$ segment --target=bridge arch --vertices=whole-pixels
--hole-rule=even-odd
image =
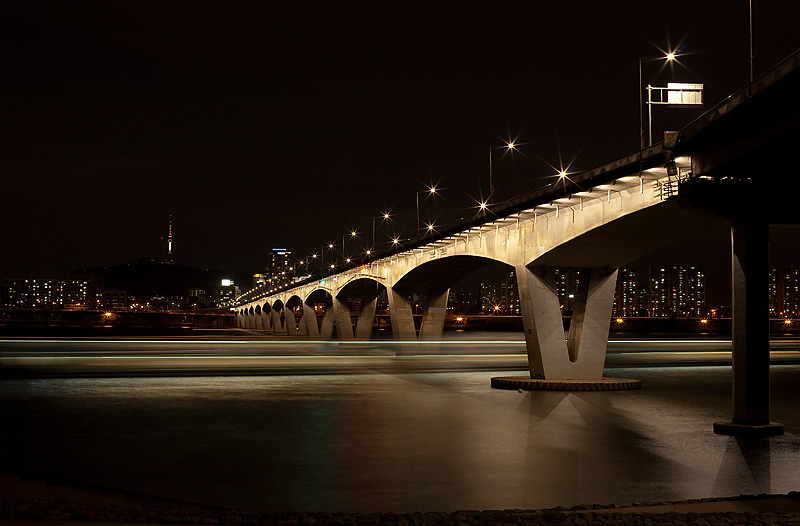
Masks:
[[[509,263],[498,259],[482,255],[470,255],[460,254],[440,257],[411,268],[395,281],[393,288],[402,290],[425,289],[448,289],[457,282],[475,272],[490,265],[501,263],[513,269]]]

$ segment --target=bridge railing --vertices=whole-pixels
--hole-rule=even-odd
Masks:
[[[661,144],[656,145],[634,153],[616,161],[591,170],[576,173],[517,197],[488,206],[476,214],[464,217],[443,226],[430,233],[426,233],[382,251],[377,251],[367,258],[349,263],[341,264],[332,269],[323,269],[310,278],[292,283],[271,291],[255,289],[237,298],[237,306],[265,297],[281,293],[294,288],[316,282],[361,267],[366,264],[416,249],[447,238],[459,233],[552,202],[557,199],[566,198],[577,192],[587,191],[599,185],[612,183],[619,178],[639,174],[651,168],[665,167],[665,151]],[[677,179],[674,185],[670,185],[664,192],[664,198],[677,193]]]

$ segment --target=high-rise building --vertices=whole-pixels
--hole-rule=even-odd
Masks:
[[[287,271],[289,264],[289,259],[291,252],[284,248],[273,248],[268,255],[268,260],[266,268],[266,276],[272,286],[278,286],[286,284],[290,281],[290,277]]]
[[[574,296],[577,292],[580,284],[580,270],[572,269],[555,269],[555,284],[562,312],[565,314],[571,313]]]
[[[41,279],[33,278],[11,279],[4,280],[6,293],[5,302],[6,307],[12,309],[93,309],[97,307],[102,295],[102,280],[98,281],[88,278],[77,278],[54,279]]]
[[[506,272],[505,280],[502,285],[501,298],[501,304],[504,314],[509,315],[520,315],[520,310],[519,297],[517,280],[515,270],[511,269]]]
[[[104,302],[103,300],[104,309],[108,311],[124,311],[128,310],[128,299],[126,291],[106,289],[104,292]]]
[[[702,265],[650,265],[650,289],[651,315],[655,317],[695,317],[699,318],[705,316],[705,277]]]
[[[224,308],[231,307],[240,294],[240,288],[234,284],[233,280],[227,279],[221,280],[221,285],[219,289],[219,307]]]
[[[480,297],[481,313],[488,314],[496,313],[501,310],[500,301],[500,283],[496,281],[486,281],[480,283]]]
[[[613,312],[613,317],[626,317],[638,315],[637,298],[637,290],[636,271],[622,268],[618,272]]]
[[[645,317],[650,316],[650,310],[651,306],[650,301],[650,291],[648,285],[637,286],[636,300],[636,316]]]
[[[473,292],[451,290],[448,297],[448,302],[447,309],[448,313],[457,314],[477,314],[481,311],[480,298]]]
[[[800,269],[792,267],[786,268],[772,268],[770,274],[770,301],[769,308],[771,317],[790,318],[800,316]]]

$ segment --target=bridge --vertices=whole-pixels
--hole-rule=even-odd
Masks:
[[[401,341],[437,340],[442,336],[449,289],[456,282],[484,265],[501,261],[516,274],[531,379],[548,382],[569,381],[601,382],[618,268],[659,248],[688,238],[698,221],[721,221],[731,228],[733,323],[733,416],[731,422],[714,424],[717,433],[766,435],[782,433],[782,426],[769,422],[768,225],[800,223],[800,56],[797,52],[678,132],[666,132],[663,142],[592,170],[570,176],[518,198],[486,207],[475,217],[462,220],[387,251],[274,291],[254,290],[240,297],[236,305],[237,327],[310,338],[370,339],[378,297],[387,297],[393,337]],[[554,268],[581,268],[581,281],[566,338],[554,280]],[[414,298],[424,300],[421,321],[416,325],[411,306]],[[360,298],[361,308],[354,324],[347,299]],[[313,305],[325,304],[324,315],[318,316]]]

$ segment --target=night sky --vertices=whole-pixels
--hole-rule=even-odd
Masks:
[[[439,224],[474,213],[475,200],[488,193],[488,148],[511,138],[523,143],[513,157],[494,152],[495,202],[548,184],[556,168],[589,169],[636,151],[638,134],[638,59],[674,50],[681,54],[678,65],[644,64],[644,82],[663,87],[669,81],[705,83],[706,110],[748,82],[748,1],[707,2],[254,2],[0,2],[2,234],[2,277],[56,277],[81,267],[118,264],[140,258],[165,256],[168,219],[173,214],[175,260],[191,266],[261,272],[271,247],[284,247],[306,256],[357,228],[361,247],[371,244],[372,218],[390,210],[394,221],[378,230],[379,243],[391,233],[411,238],[415,221],[415,193],[433,182],[443,189],[440,200],[422,202],[422,220],[433,219]],[[754,1],[753,8],[755,75],[761,73],[800,47],[800,1]],[[699,245],[728,261],[726,229],[716,228],[704,242],[652,257],[685,262],[704,257]],[[702,111],[655,108],[654,135],[657,143],[664,129],[680,129]],[[775,235],[774,263],[794,263],[795,233]]]

